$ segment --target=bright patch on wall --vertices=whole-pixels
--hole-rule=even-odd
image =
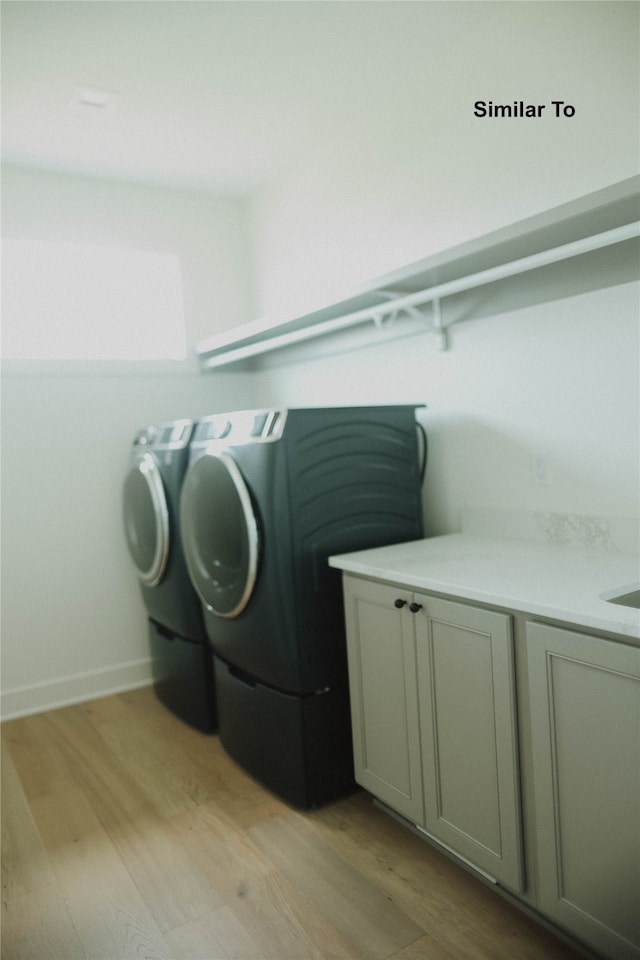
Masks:
[[[187,355],[182,280],[180,258],[175,255],[95,245],[2,238],[2,358],[9,360],[183,360]]]

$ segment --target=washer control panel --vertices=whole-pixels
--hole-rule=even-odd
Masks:
[[[193,428],[193,422],[187,418],[167,423],[149,426],[140,431],[134,439],[134,447],[144,447],[157,449],[182,449],[189,445]]]
[[[196,424],[192,440],[193,444],[206,444],[224,441],[225,445],[238,445],[253,442],[272,442],[281,438],[286,418],[286,409],[261,409],[211,415],[202,419]]]

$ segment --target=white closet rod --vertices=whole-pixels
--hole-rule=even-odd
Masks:
[[[500,280],[590,252],[640,236],[640,220],[622,226],[462,277],[410,294],[397,297],[375,306],[362,309],[341,317],[315,324],[305,328],[264,338],[257,342],[229,350],[219,355],[203,359],[203,364],[207,369],[252,357],[263,352],[287,346],[373,320],[379,323],[382,317]]]

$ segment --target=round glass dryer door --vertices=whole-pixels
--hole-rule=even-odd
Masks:
[[[140,579],[145,586],[154,587],[160,583],[167,567],[169,552],[169,516],[162,478],[156,461],[150,453],[141,453],[135,457],[124,486],[124,517],[125,533],[129,551],[138,569]]]
[[[181,531],[188,570],[195,588],[208,610],[220,616],[232,618],[240,614],[249,602],[257,576],[258,552],[258,529],[249,493],[239,469],[232,457],[224,453],[207,453],[190,467],[183,486],[181,500]]]

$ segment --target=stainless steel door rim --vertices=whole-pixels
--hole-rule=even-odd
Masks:
[[[258,527],[250,494],[240,470],[232,457],[228,453],[209,450],[191,466],[184,483],[181,500],[181,531],[186,562],[193,585],[208,611],[225,618],[234,618],[244,610],[250,600],[257,577],[259,549]]]
[[[124,507],[125,519],[125,533],[130,553],[138,569],[139,578],[145,586],[154,587],[161,582],[167,567],[170,545],[169,514],[160,470],[154,457],[149,453],[140,453],[133,458],[130,472],[125,483]]]

